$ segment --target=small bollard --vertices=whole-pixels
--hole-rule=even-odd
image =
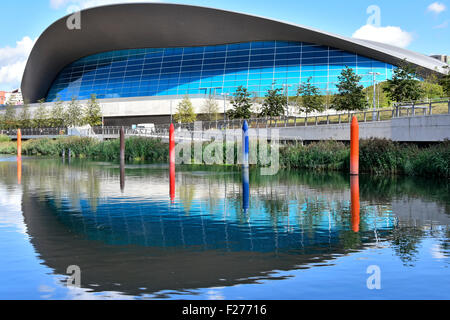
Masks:
[[[358,175],[359,173],[359,126],[357,118],[354,116],[352,120],[350,134],[350,174],[353,175]]]

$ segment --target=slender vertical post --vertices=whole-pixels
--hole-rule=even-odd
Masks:
[[[123,125],[120,130],[120,161],[125,161],[125,137]]]
[[[124,127],[122,126],[119,133],[120,137],[120,188],[123,193],[125,186],[125,138]]]
[[[20,160],[21,160],[22,150],[22,138],[21,129],[18,129],[17,134],[17,159]]]
[[[21,184],[22,174],[22,160],[23,159],[19,158],[17,160],[17,178],[19,186]]]
[[[170,197],[171,201],[174,201],[175,197],[175,129],[173,123],[170,125],[169,134],[169,157],[170,179],[170,187],[169,185],[170,193]]]
[[[248,125],[246,120],[245,120],[242,127],[243,132],[242,133],[242,149],[243,159],[242,163],[244,168],[248,168],[249,164],[249,134],[248,129],[249,131]]]
[[[351,126],[350,139],[350,174],[353,175],[358,175],[359,173],[359,126],[357,118],[354,116],[352,120]]]
[[[249,186],[249,169],[248,167],[244,167],[242,171],[242,178],[243,198],[243,207],[245,215],[248,211],[249,207],[249,197],[250,193]]]
[[[448,112],[450,115],[450,98],[448,101]]]
[[[351,212],[352,230],[355,232],[359,232],[360,220],[360,205],[359,184],[359,176],[352,176],[350,177],[351,199]]]

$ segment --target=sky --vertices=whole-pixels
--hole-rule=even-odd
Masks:
[[[306,26],[345,36],[384,42],[428,55],[435,54],[450,54],[450,0],[344,0],[340,1],[332,0],[312,1],[308,0],[191,0],[189,1],[162,1],[163,2],[197,5],[257,15]],[[2,16],[0,20],[0,91],[4,90],[8,91],[19,88],[26,62],[35,42],[45,29],[58,19],[75,10],[106,4],[130,2],[162,2],[160,1],[116,0],[2,0]]]

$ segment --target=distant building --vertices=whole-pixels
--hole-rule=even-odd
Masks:
[[[17,89],[10,92],[4,91],[0,91],[0,105],[4,105],[8,103],[14,105],[22,105],[23,103],[23,99],[22,94],[20,89]]]
[[[436,59],[440,61],[445,63],[450,64],[450,56],[446,55],[431,55],[431,57]]]

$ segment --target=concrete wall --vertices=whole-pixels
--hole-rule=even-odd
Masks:
[[[450,114],[423,116],[398,118],[387,121],[360,123],[360,139],[377,138],[383,138],[401,142],[436,142],[450,139]],[[280,139],[308,141],[331,140],[346,141],[350,140],[350,124],[334,124],[332,125],[325,125],[302,127],[296,127],[280,128]]]

